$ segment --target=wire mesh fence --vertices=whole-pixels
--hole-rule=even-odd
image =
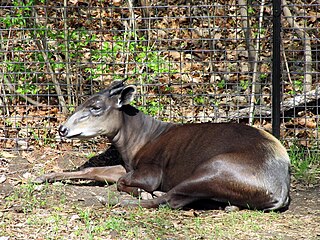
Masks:
[[[14,1],[1,1],[0,12],[1,39],[0,86],[0,116],[0,147],[7,150],[18,149],[36,149],[45,146],[58,147],[60,140],[57,134],[57,127],[76,106],[87,96],[106,87],[111,81],[127,78],[127,82],[138,85],[139,93],[134,104],[142,111],[162,120],[178,122],[215,122],[234,121],[248,124],[271,131],[272,81],[272,1],[232,1],[179,1],[175,0],[157,1],[108,0],[104,1]],[[302,148],[306,150],[319,151],[319,124],[318,120],[319,102],[319,49],[320,5],[318,1],[282,1],[282,40],[281,45],[282,69],[281,96],[281,129],[280,136],[287,148]]]

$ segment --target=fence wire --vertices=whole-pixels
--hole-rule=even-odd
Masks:
[[[0,80],[0,116],[0,148],[6,150],[26,150],[39,149],[44,146],[58,147],[61,140],[57,135],[57,128],[74,109],[88,96],[104,88],[114,80],[128,78],[127,82],[138,86],[139,93],[134,103],[140,110],[161,120],[179,122],[241,122],[271,131],[272,61],[272,1],[233,1],[181,1],[177,0],[157,1],[108,0],[104,1],[27,1],[2,1],[0,8],[1,45]],[[287,148],[302,148],[309,151],[319,151],[319,88],[320,56],[319,51],[320,4],[316,1],[282,0],[282,40],[281,45],[282,69],[281,96],[281,129],[280,136]],[[81,143],[75,142],[77,148]]]

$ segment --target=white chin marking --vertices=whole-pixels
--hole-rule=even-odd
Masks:
[[[90,132],[82,132],[81,134],[76,137],[83,139],[93,138],[99,135],[99,134],[94,133]]]
[[[84,139],[93,138],[100,135],[96,132],[89,131],[85,131],[83,128],[81,131],[70,131],[66,137],[71,139],[73,138]]]
[[[66,136],[64,137],[72,139],[73,138],[80,138],[82,133],[81,132],[79,133],[70,133]]]

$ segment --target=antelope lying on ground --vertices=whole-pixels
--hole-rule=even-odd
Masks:
[[[59,130],[60,136],[68,138],[78,138],[82,139],[105,135],[117,149],[123,158],[124,165],[88,168],[80,171],[73,172],[51,173],[39,177],[36,181],[40,182],[67,179],[90,179],[100,181],[117,182],[118,191],[122,191],[138,196],[140,188],[150,193],[159,190],[167,193],[157,198],[144,200],[123,201],[122,205],[138,205],[148,208],[154,208],[166,203],[172,208],[180,208],[197,200],[210,199],[228,204],[251,209],[270,210],[282,209],[289,205],[289,194],[290,178],[289,169],[290,161],[286,150],[276,138],[264,131],[244,125],[223,123],[177,124],[162,122],[143,114],[129,104],[133,99],[136,91],[135,85],[124,86],[123,82],[113,82],[109,88],[94,95],[81,105]]]

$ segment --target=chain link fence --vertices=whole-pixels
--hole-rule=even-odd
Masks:
[[[273,13],[272,1],[232,1],[181,1],[177,0],[157,1],[150,0],[62,1],[24,1],[1,1],[0,12],[0,93],[0,148],[6,150],[37,150],[44,146],[59,147],[61,141],[57,135],[57,128],[65,119],[68,114],[89,95],[104,88],[114,80],[127,78],[127,82],[138,86],[139,93],[134,103],[140,110],[161,120],[186,123],[191,122],[221,122],[230,121],[248,124],[271,131],[272,127],[272,26]],[[281,116],[280,137],[288,148],[319,152],[319,99],[320,45],[319,34],[320,2],[316,1],[282,0],[281,37],[281,69],[282,73],[281,90]],[[92,148],[104,148],[103,144],[91,144]],[[74,142],[73,146],[78,147],[84,143]]]

